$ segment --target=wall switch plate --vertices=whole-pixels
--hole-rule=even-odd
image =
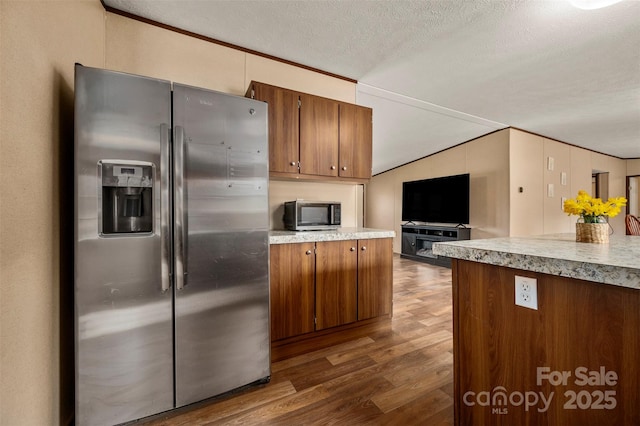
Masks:
[[[548,184],[547,196],[550,197],[554,197],[554,184]]]
[[[537,291],[537,280],[534,278],[518,276],[516,274],[515,279],[515,304],[524,307],[535,310],[538,310]]]
[[[567,173],[565,172],[561,172],[561,185],[567,185]]]
[[[554,158],[552,157],[548,157],[547,162],[547,168],[549,171],[553,171],[554,169]]]

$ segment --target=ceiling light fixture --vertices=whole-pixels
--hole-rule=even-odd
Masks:
[[[623,0],[568,0],[574,7],[585,10],[590,10],[602,8],[613,5]]]

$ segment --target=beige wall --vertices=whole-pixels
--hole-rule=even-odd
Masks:
[[[342,204],[341,221],[343,227],[351,227],[362,226],[363,185],[330,185],[323,183],[310,182],[306,183],[287,181],[278,181],[272,180],[269,187],[270,211],[270,221],[272,229],[283,229],[284,225],[282,219],[284,211],[283,202],[301,199],[312,201],[340,201]]]
[[[245,53],[218,45],[110,13],[106,13],[106,45],[105,68],[114,70],[163,79],[243,96],[246,89],[244,78],[245,70]]]
[[[565,214],[563,210],[563,199],[574,197],[577,192],[574,187],[582,188],[585,182],[590,183],[591,170],[588,150],[576,149],[569,145],[515,129],[511,129],[510,153],[511,199],[511,236],[520,236],[555,233],[572,232],[575,220]],[[519,192],[519,187],[523,187],[523,192]]]
[[[571,187],[570,198],[575,198],[580,190],[584,190],[591,193],[592,181],[592,175],[593,171],[591,159],[591,151],[576,147],[571,147]],[[575,225],[571,224],[571,231],[575,230]],[[576,218],[572,216],[572,222],[574,223]]]
[[[609,195],[613,197],[623,195],[624,186],[620,186],[621,178],[626,162],[617,158],[600,154],[518,130],[512,128],[510,145],[511,205],[511,222],[510,231],[513,236],[519,236],[554,233],[574,232],[577,218],[573,216],[567,216],[562,210],[563,198],[574,198],[581,189],[591,192],[591,177],[594,170],[610,173]],[[609,220],[616,233],[624,233],[624,225],[621,216]],[[548,184],[553,184],[553,197],[548,194]],[[553,158],[553,170],[549,170],[549,157]],[[566,185],[562,184],[562,173],[566,173]],[[519,186],[525,189],[521,194],[518,190]]]
[[[575,222],[575,217],[573,219],[563,212],[563,200],[574,196],[571,192],[571,179],[572,175],[571,166],[571,146],[544,138],[543,162],[542,166],[544,178],[543,179],[543,198],[544,202],[543,229],[543,234],[570,232]],[[564,173],[564,180],[561,178]]]
[[[67,421],[73,410],[73,363],[72,273],[70,266],[73,233],[72,222],[60,217],[60,200],[73,203],[73,176],[61,171],[61,167],[73,167],[73,106],[74,62],[102,67],[104,58],[104,10],[98,1],[22,1],[2,0],[0,4],[0,97],[1,107],[0,132],[0,311],[0,425],[49,425]]]
[[[366,187],[365,203],[366,217],[365,225],[369,227],[395,230],[394,252],[400,253],[401,246],[402,182],[421,179],[466,173],[470,173],[470,225],[473,239],[509,235],[509,130],[503,130],[425,158],[407,165],[375,176]]]
[[[509,130],[506,129],[475,140],[465,144],[467,149],[467,172],[471,174],[470,219],[470,224],[472,228],[471,235],[473,239],[509,236],[510,217],[509,208],[509,190],[510,186],[509,165]]]
[[[510,210],[510,235],[518,236],[542,234],[544,229],[542,218],[545,210],[544,199],[544,176],[541,165],[544,158],[544,143],[542,137],[511,129],[510,134]]]
[[[640,175],[640,159],[634,159],[630,160],[627,160],[627,173],[626,171],[627,176],[633,176]]]
[[[575,197],[580,188],[591,192],[591,177],[593,164],[591,151],[586,150],[512,128],[510,148],[511,154],[510,173],[512,182],[511,193],[511,236],[521,236],[553,233],[574,232],[577,218],[568,216],[562,211],[563,199]],[[549,170],[549,157],[553,158],[553,170]],[[549,184],[553,185],[553,196],[548,195]],[[566,173],[565,184],[562,183],[562,173]],[[524,188],[522,194],[518,190],[519,186]]]

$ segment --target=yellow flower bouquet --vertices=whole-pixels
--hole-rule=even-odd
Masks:
[[[563,211],[571,215],[577,215],[581,217],[585,223],[600,223],[605,222],[604,216],[613,217],[617,216],[620,212],[622,207],[626,206],[627,200],[625,197],[621,197],[609,198],[605,203],[599,198],[593,198],[585,190],[580,190],[576,199],[569,199],[564,202]]]
[[[609,242],[609,225],[604,216],[614,217],[619,214],[621,210],[627,203],[627,199],[623,197],[609,198],[605,203],[599,198],[592,198],[586,191],[580,190],[576,199],[569,199],[564,202],[563,211],[571,215],[576,215],[580,216],[576,224],[576,242],[583,242],[605,244]]]

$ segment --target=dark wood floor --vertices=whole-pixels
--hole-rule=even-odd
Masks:
[[[149,420],[147,425],[328,425],[449,425],[453,423],[453,384],[451,270],[403,259],[394,256],[394,318],[341,332],[338,336],[325,337],[308,342],[299,342],[273,352],[279,360],[273,362],[271,382],[229,397],[184,408]]]

